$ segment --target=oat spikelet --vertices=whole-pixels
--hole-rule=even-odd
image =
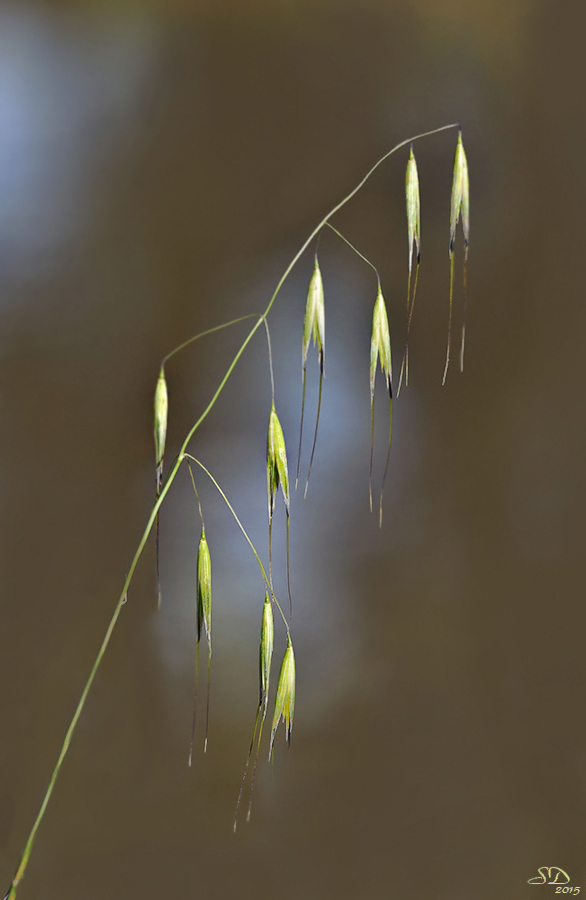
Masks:
[[[295,662],[293,648],[290,635],[288,635],[287,649],[283,658],[277,689],[272,725],[269,753],[269,761],[272,757],[274,740],[281,717],[285,724],[285,734],[287,742],[290,745],[295,703]]]
[[[268,593],[266,593],[264,605],[260,639],[259,658],[259,700],[257,708],[253,733],[248,753],[236,806],[233,828],[236,832],[239,807],[249,765],[253,750],[260,718],[260,725],[254,767],[251,781],[249,805],[247,815],[247,822],[250,818],[254,786],[263,727],[267,712],[270,675],[274,641],[274,621],[271,601]]]
[[[459,129],[454,164],[451,200],[449,253],[450,263],[450,286],[449,309],[448,338],[445,367],[442,384],[445,384],[449,364],[450,354],[453,290],[454,261],[455,255],[454,244],[458,222],[461,217],[464,242],[464,283],[466,289],[466,266],[469,242],[469,181],[467,160],[463,145],[461,128]],[[464,303],[461,352],[460,356],[461,370],[463,367],[465,332],[466,304],[466,297]]]
[[[276,412],[274,401],[271,406],[267,438],[267,480],[269,521],[273,518],[275,499],[279,486],[281,486],[287,514],[289,514],[289,506],[290,502],[287,457],[286,448],[282,428]]]
[[[162,365],[157,382],[154,400],[154,430],[156,462],[157,494],[159,493],[163,467],[166,440],[168,416],[168,393],[164,370]]]
[[[196,717],[198,687],[199,651],[202,632],[204,632],[207,640],[208,654],[207,688],[206,723],[204,753],[207,749],[209,722],[210,676],[212,647],[211,638],[212,587],[211,582],[211,557],[205,533],[205,528],[202,523],[202,531],[198,548],[197,563],[197,625],[195,679],[194,706],[189,762],[191,766]]]
[[[156,465],[156,493],[158,498],[160,493],[163,469],[168,417],[168,395],[164,369],[162,365],[157,382],[154,400],[154,430]],[[157,604],[159,609],[161,605],[160,570],[159,555],[159,518],[157,514],[155,525],[155,544],[157,591]]]
[[[302,349],[302,405],[298,456],[295,487],[297,488],[302,444],[306,381],[306,367],[309,348],[312,339],[318,350],[318,358],[320,369],[320,380],[318,405],[315,430],[305,490],[306,497],[316,444],[321,406],[321,401],[325,359],[325,311],[323,282],[316,252],[314,267],[308,290],[305,313]]]
[[[380,521],[382,525],[382,508],[383,492],[390,456],[392,429],[392,369],[390,336],[386,306],[379,282],[378,292],[373,311],[370,358],[371,425],[371,444],[369,482],[370,508],[372,512],[372,478],[374,431],[374,395],[377,363],[380,357],[381,369],[385,377],[390,400],[389,440],[388,445],[387,459],[381,487],[380,504]]]
[[[408,273],[407,308],[407,328],[405,346],[397,393],[399,396],[404,373],[406,386],[408,384],[409,368],[408,347],[411,322],[417,287],[420,259],[420,192],[417,166],[413,150],[413,145],[411,145],[409,158],[406,173],[406,206],[408,230],[408,244],[409,250]],[[413,256],[413,247],[415,243],[416,253],[416,268],[415,281],[412,300],[410,300]]]
[[[283,495],[286,512],[287,573],[287,581],[290,610],[290,616],[292,612],[292,602],[290,584],[289,545],[289,522],[290,500],[287,455],[284,437],[281,425],[276,412],[275,405],[273,399],[271,407],[267,437],[267,478],[269,529],[269,578],[272,588],[272,522],[276,495],[280,485]]]

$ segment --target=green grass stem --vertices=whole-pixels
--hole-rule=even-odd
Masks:
[[[282,286],[298,261],[309,245],[331,218],[355,196],[372,175],[392,154],[413,141],[457,127],[457,122],[419,134],[400,142],[378,160],[350,193],[330,210],[314,229],[290,262],[277,284],[264,313],[252,328],[235,355],[207,406],[190,430],[152,508],[147,522],[101,645],[76,709],[66,734],[39,811],[27,840],[16,871],[4,900],[15,900],[17,888],[25,875],[38,829],[44,816],[62,765],[70,745],[78,721],[104,654],[108,646],[135,570],[151,532],[161,506],[175,478],[186,453],[187,448],[193,436],[214,406],[239,360],[265,317],[269,314]],[[221,325],[195,336],[182,344],[165,357],[165,361],[189,344],[206,335],[253,316],[252,314]]]

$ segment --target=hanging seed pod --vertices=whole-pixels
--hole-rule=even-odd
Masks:
[[[370,508],[372,512],[372,481],[374,430],[374,395],[377,363],[380,357],[381,369],[386,380],[390,400],[389,435],[387,458],[381,487],[380,502],[380,522],[382,526],[382,514],[383,492],[390,456],[392,429],[392,405],[393,401],[392,388],[392,369],[390,336],[386,306],[379,282],[378,292],[373,312],[370,359],[371,424],[371,446],[369,480]]]
[[[263,705],[263,720],[266,713],[268,698],[271,663],[272,659],[274,640],[274,622],[272,606],[268,593],[265,598],[261,630],[259,661],[260,689],[259,705]]]
[[[212,653],[211,636],[211,610],[212,598],[211,575],[211,559],[202,518],[202,531],[198,547],[197,564],[197,630],[196,645],[194,701],[190,747],[188,763],[191,768],[196,722],[199,676],[199,653],[202,630],[206,634],[208,650],[207,684],[206,722],[204,752],[207,750],[209,723],[210,685],[211,657]]]
[[[211,558],[204,530],[202,529],[197,558],[197,641],[201,639],[202,628],[205,629],[209,652],[211,653],[211,603],[212,599],[211,586]]]
[[[406,173],[406,206],[408,230],[409,259],[408,266],[407,315],[407,326],[405,346],[397,393],[399,396],[404,372],[406,384],[408,384],[409,370],[409,339],[411,323],[417,287],[420,259],[420,198],[418,172],[413,150],[413,145],[411,144]],[[414,243],[417,251],[416,262],[416,272],[412,300],[411,296],[411,285],[413,254],[413,247]]]
[[[168,395],[165,377],[164,368],[162,365],[157,382],[154,400],[154,430],[157,476],[157,493],[159,492],[163,466],[167,430],[168,412]]]
[[[274,623],[272,606],[269,594],[266,593],[265,598],[261,628],[259,662],[259,691],[260,691],[253,732],[239,791],[234,817],[233,828],[236,831],[241,798],[253,750],[259,724],[259,718],[262,710],[262,716],[258,733],[258,739],[250,790],[250,796],[247,817],[247,822],[250,818],[255,779],[259,752],[264,722],[266,717],[270,676],[270,671],[272,659],[274,638]]]
[[[276,412],[275,405],[273,400],[270,414],[267,438],[267,480],[269,521],[272,521],[276,493],[281,485],[287,514],[289,514],[289,485],[286,448],[282,428]]]
[[[469,181],[467,160],[462,141],[462,132],[460,128],[458,135],[456,151],[454,163],[451,201],[449,254],[452,255],[458,221],[461,216],[464,238],[465,254],[467,255],[469,240]]]
[[[287,455],[283,432],[275,408],[274,399],[271,406],[267,439],[267,479],[269,523],[269,579],[272,587],[272,522],[276,492],[281,485],[286,511],[286,534],[287,580],[290,614],[292,613],[292,600],[290,582],[289,521],[290,504]]]
[[[454,164],[451,200],[449,253],[450,263],[450,289],[448,335],[446,359],[442,384],[445,384],[450,358],[453,293],[454,261],[454,244],[458,221],[462,218],[462,225],[464,241],[464,301],[460,363],[461,371],[463,369],[466,319],[467,290],[466,285],[466,269],[469,241],[469,181],[467,160],[463,145],[461,128],[459,129]]]
[[[277,690],[270,743],[269,756],[269,761],[272,755],[275,736],[281,717],[285,724],[285,734],[288,745],[290,744],[295,702],[295,662],[293,648],[290,636],[288,634],[288,643],[282,663]]]
[[[168,418],[168,395],[164,369],[162,365],[157,382],[154,400],[154,429],[156,464],[156,492],[158,497],[160,493],[162,477]],[[161,605],[161,592],[159,550],[159,518],[157,514],[155,529],[155,547],[157,590],[157,602],[159,610]]]
[[[373,312],[371,340],[370,363],[370,382],[371,400],[374,401],[374,393],[377,362],[380,356],[381,370],[385,376],[389,393],[392,393],[392,369],[390,336],[386,306],[379,283],[377,296]]]
[[[302,405],[298,456],[295,487],[297,488],[299,473],[304,416],[306,381],[306,366],[308,353],[311,340],[318,348],[318,357],[320,369],[319,395],[315,429],[305,490],[306,495],[316,446],[320,414],[325,360],[325,310],[323,284],[316,251],[314,269],[309,285],[306,304],[303,335],[302,358]]]
[[[304,323],[302,357],[302,366],[305,370],[311,339],[315,347],[317,343],[320,368],[322,372],[324,367],[325,334],[324,294],[322,278],[316,253],[313,273],[310,282],[307,297]]]
[[[406,205],[408,228],[409,264],[409,274],[411,274],[412,268],[413,244],[415,243],[417,254],[417,264],[420,260],[420,197],[418,173],[417,166],[413,150],[413,145],[411,145],[409,158],[406,173]]]

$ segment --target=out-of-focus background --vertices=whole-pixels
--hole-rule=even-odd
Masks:
[[[368,508],[370,319],[377,286],[370,270],[331,234],[319,247],[326,294],[327,352],[322,424],[308,497],[293,496],[291,517],[292,630],[299,672],[292,750],[278,733],[273,768],[263,745],[251,821],[232,834],[232,819],[257,701],[258,636],[264,592],[254,559],[214,489],[199,479],[214,572],[211,726],[206,756],[200,716],[194,768],[187,769],[195,644],[195,562],[200,520],[186,472],[177,479],[161,518],[162,611],[156,614],[153,544],[148,545],[37,839],[19,900],[176,897],[401,900],[550,896],[556,888],[526,884],[541,866],[559,866],[585,891],[586,761],[583,556],[584,462],[584,145],[582,21],[578,10],[546,0],[360,0],[5,3],[0,4],[0,394],[1,424],[0,880],[10,881],[153,501],[152,399],[160,357],[193,333],[264,307],[283,269],[321,217],[353,187],[376,159],[401,139],[452,122],[462,122],[472,184],[466,372],[458,373],[462,253],[456,256],[454,351],[446,386],[440,387],[447,331],[449,205],[455,130],[416,144],[422,195],[422,265],[412,332],[409,385],[395,405],[394,436],[382,531]],[[191,448],[218,478],[266,559],[265,444],[270,398],[266,345],[259,331]],[[404,201],[406,148],[387,162],[334,222],[379,268],[390,317],[397,378],[405,330],[407,243]],[[313,257],[309,250],[296,267],[271,314],[277,401],[294,470],[300,409],[302,316]],[[168,461],[209,399],[246,331],[247,323],[199,343],[169,363],[170,418]],[[374,487],[378,490],[384,462],[388,410],[378,381]],[[275,590],[284,599],[284,513],[279,499],[275,528]],[[318,393],[315,353],[309,363],[304,474]],[[284,646],[283,629],[277,626],[273,691]]]

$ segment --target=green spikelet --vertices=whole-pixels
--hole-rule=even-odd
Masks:
[[[295,662],[292,641],[288,635],[288,643],[282,663],[278,684],[273,718],[269,752],[269,760],[272,756],[275,736],[281,717],[285,724],[285,734],[287,742],[290,745],[295,703]]]
[[[168,417],[168,396],[166,380],[163,366],[162,365],[157,382],[154,400],[154,428],[155,450],[157,473],[157,493],[160,489],[160,484],[162,473],[165,449]]]
[[[198,548],[197,563],[197,633],[195,671],[195,683],[193,717],[189,759],[189,766],[191,766],[196,722],[199,673],[199,652],[202,630],[206,635],[208,650],[207,684],[206,721],[204,748],[204,752],[207,750],[209,723],[211,658],[212,653],[211,632],[211,615],[212,597],[211,574],[211,559],[204,528],[202,523],[202,531]]]
[[[290,582],[289,543],[289,523],[290,501],[288,472],[286,448],[282,428],[275,409],[274,399],[271,406],[267,438],[267,476],[269,527],[269,579],[272,587],[272,523],[276,493],[281,485],[286,510],[287,580],[290,614],[292,613],[292,600]]]
[[[451,200],[449,253],[450,263],[450,286],[448,336],[446,358],[442,384],[445,384],[450,360],[454,268],[454,259],[455,255],[454,244],[458,222],[461,217],[464,242],[464,301],[460,363],[461,370],[463,370],[466,321],[466,292],[466,270],[469,242],[469,181],[467,160],[462,141],[461,128],[458,133],[457,145],[454,162]]]
[[[371,401],[374,402],[374,393],[377,362],[380,356],[381,370],[385,376],[389,392],[391,392],[392,374],[391,347],[387,311],[383,295],[379,284],[376,301],[374,306],[372,324],[370,359],[370,383]]]
[[[273,652],[274,638],[274,622],[272,606],[268,593],[265,598],[261,630],[259,660],[260,691],[259,704],[263,706],[263,721],[265,716],[268,702],[268,698],[271,664]]]
[[[411,323],[417,288],[420,259],[420,196],[417,166],[412,146],[411,144],[406,173],[406,206],[408,230],[408,243],[409,249],[408,270],[407,307],[407,327],[405,345],[397,393],[399,395],[403,379],[405,373],[405,383],[408,384],[409,374],[409,339]],[[411,297],[411,287],[413,256],[413,247],[415,243],[416,253],[416,273],[412,300]]]
[[[211,604],[212,600],[211,579],[211,559],[209,549],[204,530],[202,529],[197,558],[197,641],[201,640],[202,629],[205,630],[209,651],[211,654]]]
[[[409,158],[406,173],[406,206],[408,226],[409,268],[409,275],[412,270],[413,246],[415,244],[417,255],[416,263],[419,263],[420,255],[420,197],[418,173],[417,166],[413,150],[413,146],[411,144]]]
[[[164,369],[162,365],[157,382],[154,400],[154,430],[156,465],[156,492],[158,497],[160,493],[161,487],[166,439],[168,415],[168,395]],[[161,592],[159,550],[159,518],[157,514],[155,526],[155,547],[158,609],[161,605]]]
[[[320,371],[319,394],[315,429],[305,489],[306,496],[311,472],[317,439],[320,414],[325,362],[325,308],[323,284],[316,251],[314,267],[308,290],[305,313],[304,323],[302,353],[302,404],[298,455],[295,486],[297,489],[302,445],[306,384],[306,366],[309,348],[311,341],[317,346]]]
[[[467,160],[463,145],[461,128],[458,135],[454,164],[451,200],[449,253],[452,256],[457,226],[461,216],[464,239],[465,253],[467,254],[469,242],[469,181]]]
[[[286,509],[288,515],[290,499],[286,448],[282,428],[273,402],[271,406],[267,438],[267,481],[269,521],[273,516],[275,499],[279,486],[281,486]]]
[[[315,346],[317,343],[320,368],[323,372],[325,345],[325,309],[323,283],[318,261],[316,254],[313,274],[309,285],[307,297],[304,323],[302,357],[302,367],[305,368],[310,344],[312,340]]]
[[[247,757],[236,806],[233,827],[236,832],[239,807],[259,724],[259,718],[262,712],[253,772],[251,782],[247,821],[250,819],[254,786],[259,752],[264,722],[266,717],[270,676],[274,639],[274,623],[272,605],[268,593],[266,593],[263,611],[260,640],[259,661],[259,698],[252,737]]]
[[[389,438],[386,464],[381,488],[380,503],[380,522],[382,526],[382,507],[384,483],[386,478],[390,455],[392,431],[392,369],[390,336],[386,306],[379,283],[377,296],[373,312],[371,341],[370,360],[371,425],[371,444],[369,484],[370,507],[372,512],[372,477],[374,433],[374,397],[377,363],[379,359],[382,371],[385,377],[390,400]]]

